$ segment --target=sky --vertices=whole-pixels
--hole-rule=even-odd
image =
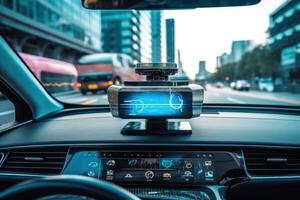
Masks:
[[[190,78],[194,78],[196,73],[198,72],[198,64],[200,60],[205,60],[207,70],[211,72],[215,71],[216,63],[216,56],[220,55],[224,52],[230,53],[231,49],[231,42],[235,40],[253,40],[255,44],[263,44],[267,42],[267,31],[269,24],[269,14],[273,12],[276,8],[282,4],[285,0],[262,0],[259,4],[254,6],[223,8],[203,8],[191,10],[179,11],[164,11],[163,15],[164,19],[173,18],[175,19],[175,48],[180,50],[183,67],[185,71]]]

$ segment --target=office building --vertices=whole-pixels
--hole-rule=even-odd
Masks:
[[[204,60],[200,61],[199,60],[199,65],[198,74],[201,75],[205,76],[207,72],[206,69],[206,61],[202,61]]]
[[[152,39],[151,30],[151,15],[150,11],[145,11],[127,10],[125,11],[101,11],[102,37],[102,48],[104,52],[123,53],[131,56],[134,62],[151,62],[152,58],[152,48],[151,43]]]
[[[232,42],[230,58],[230,62],[235,62],[233,63],[239,62],[242,58],[243,55],[247,52],[251,51],[253,46],[253,45],[252,41],[248,40],[242,40],[238,41],[234,41]]]
[[[58,59],[70,61],[75,61],[79,56],[90,53],[95,53],[101,51],[101,46],[100,42],[101,32],[100,16],[99,11],[94,11],[83,9],[81,4],[81,0],[59,0],[51,1],[29,0],[0,0],[0,27],[8,27],[4,30],[0,30],[3,35],[8,39],[17,51]]]
[[[152,62],[162,62],[162,11],[156,10],[155,11],[151,11],[151,26],[152,44]]]
[[[219,68],[229,63],[230,63],[230,55],[226,53],[221,54],[223,55],[217,56],[217,68]]]
[[[174,63],[175,61],[175,23],[174,19],[166,19],[166,50],[167,62],[171,62]]]
[[[151,15],[151,11],[140,11],[140,34],[140,51],[141,53],[140,62],[152,62],[152,26]]]
[[[295,79],[300,77],[300,2],[295,0],[286,0],[286,1],[273,12],[272,12],[270,16],[269,35],[269,45],[275,55],[279,55],[279,60],[281,71],[281,75],[284,80],[289,82],[289,80]]]
[[[198,71],[195,77],[195,80],[205,80],[207,76],[208,73],[206,69],[206,61],[202,60],[200,61],[199,62],[199,66]]]

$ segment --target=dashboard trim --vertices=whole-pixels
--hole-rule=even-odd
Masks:
[[[6,150],[18,148],[25,148],[46,147],[53,147],[58,146],[56,147],[64,146],[72,148],[73,147],[89,147],[91,148],[108,146],[115,147],[113,146],[123,147],[130,146],[130,147],[134,146],[151,147],[155,146],[172,147],[196,147],[194,148],[201,147],[215,147],[222,148],[220,147],[229,148],[240,148],[240,150],[243,148],[249,147],[262,148],[262,147],[266,148],[270,148],[295,149],[300,149],[300,146],[278,145],[274,145],[252,144],[244,144],[226,143],[220,144],[222,143],[218,143],[196,144],[191,144],[173,143],[171,144],[161,143],[113,143],[109,142],[105,143],[100,143],[95,142],[91,143],[71,143],[67,144],[59,143],[41,144],[23,145],[17,145],[0,147],[0,150]]]

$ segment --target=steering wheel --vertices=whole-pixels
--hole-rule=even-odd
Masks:
[[[62,194],[73,195],[95,199],[112,200],[140,200],[138,197],[126,190],[112,183],[107,182],[102,180],[98,180],[93,178],[76,175],[61,175],[59,176],[55,176],[37,179],[26,181],[11,187],[0,193],[0,200],[31,199],[35,199],[49,196]]]

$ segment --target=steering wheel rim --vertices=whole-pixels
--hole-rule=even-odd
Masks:
[[[140,200],[138,197],[126,190],[112,183],[105,181],[83,176],[75,175],[62,175],[58,176],[54,176],[36,179],[29,180],[16,185],[9,188],[0,193],[0,200],[27,199],[35,199],[53,195],[62,194],[67,194],[74,195],[83,196],[95,199],[112,200]]]

